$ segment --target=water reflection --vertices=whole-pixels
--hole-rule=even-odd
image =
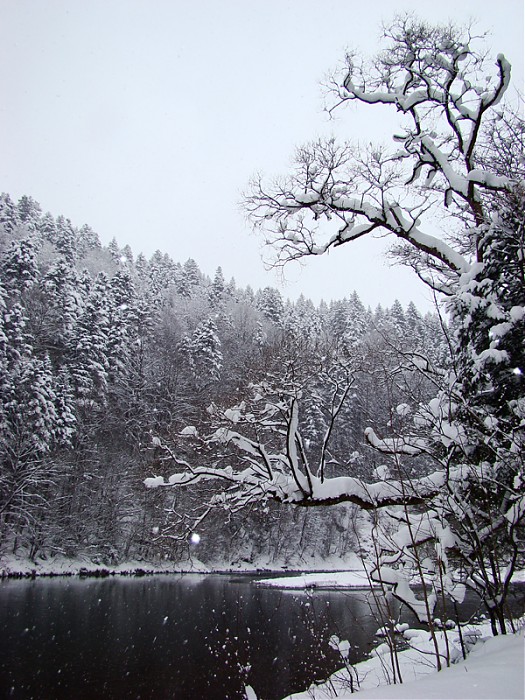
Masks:
[[[333,633],[352,642],[351,662],[361,659],[369,649],[378,626],[373,599],[365,592],[317,591],[311,594],[256,587],[249,577],[187,576],[164,576],[135,579],[61,579],[3,582],[0,587],[0,693],[1,697],[46,699],[139,698],[211,699],[244,698],[244,683],[251,684],[260,699],[270,700],[307,687],[312,681],[323,679],[340,666],[339,658],[328,642]]]

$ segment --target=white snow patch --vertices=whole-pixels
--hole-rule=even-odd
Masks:
[[[189,425],[191,426],[187,426],[181,430],[180,435],[183,436],[191,436],[198,437],[198,432],[196,427]]]
[[[405,638],[410,637],[411,648],[397,653],[403,683],[387,685],[387,676],[393,677],[389,653],[378,655],[377,649],[370,660],[353,665],[353,687],[360,692],[354,697],[358,700],[374,699],[379,700],[399,699],[406,700],[436,699],[443,700],[489,700],[510,700],[524,698],[524,644],[523,632],[479,640],[465,661],[459,653],[455,664],[437,673],[432,662],[432,644],[427,633],[420,630],[410,630],[414,635],[405,633]],[[312,686],[305,691],[289,696],[289,700],[324,700],[330,698],[351,698],[349,673],[345,668],[331,676],[326,683]],[[449,630],[448,638],[455,650],[459,652],[457,635]],[[440,647],[444,648],[444,634],[438,631]],[[482,635],[489,631],[484,628]]]
[[[411,409],[409,405],[405,403],[401,403],[396,407],[396,411],[399,416],[407,416],[411,411]]]
[[[510,317],[513,322],[517,322],[523,319],[525,315],[525,307],[521,306],[515,306],[511,308],[509,313]]]
[[[291,589],[332,588],[364,588],[377,587],[380,585],[371,581],[366,571],[362,570],[325,573],[310,573],[297,576],[293,576],[263,579],[256,583],[263,586]]]

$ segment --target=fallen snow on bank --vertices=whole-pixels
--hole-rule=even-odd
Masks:
[[[457,662],[437,673],[429,633],[421,630],[406,630],[405,635],[412,647],[397,653],[403,684],[392,684],[392,668],[389,650],[386,644],[382,644],[372,652],[372,658],[335,673],[323,684],[311,686],[308,690],[289,696],[288,700],[366,699],[385,700],[395,699],[410,700],[460,700],[477,699],[506,700],[523,699],[525,691],[524,635],[523,630],[518,634],[494,637],[489,636],[489,625],[466,627],[462,633],[472,640],[481,635],[465,661],[461,654],[457,631],[453,630],[448,633],[448,640],[452,658]],[[438,638],[440,649],[444,651],[444,634],[440,631]]]
[[[234,562],[216,559],[204,563],[196,557],[199,545],[192,541],[193,555],[189,558],[178,562],[168,561],[152,562],[131,560],[118,564],[104,564],[95,562],[87,556],[78,556],[74,558],[59,556],[52,556],[34,561],[25,556],[9,554],[0,554],[0,577],[15,576],[68,576],[81,573],[97,575],[103,572],[111,574],[156,573],[182,573],[186,572],[219,573],[268,573],[289,571],[302,572],[351,570],[361,568],[361,561],[355,553],[350,553],[343,558],[335,556],[321,559],[309,558],[307,562],[302,557],[282,559],[269,557],[261,557],[248,560],[241,557]]]
[[[338,588],[377,588],[381,585],[372,581],[362,566],[359,570],[355,570],[332,572],[325,572],[307,573],[299,575],[293,575],[282,577],[262,579],[257,582],[258,585],[288,589],[300,589],[323,588],[329,589]],[[514,573],[512,580],[513,583],[525,583],[525,569]]]
[[[475,648],[465,660],[439,673],[433,673],[419,680],[394,686],[383,687],[361,692],[356,696],[356,700],[388,700],[392,699],[413,700],[417,699],[462,700],[522,700],[525,696],[524,639],[521,634],[489,638],[480,648]]]
[[[180,563],[166,562],[149,562],[133,560],[111,565],[95,563],[86,557],[68,558],[59,556],[33,561],[11,555],[3,555],[0,562],[0,577],[18,576],[22,577],[43,576],[69,576],[82,574],[95,576],[104,574],[113,575],[126,575],[168,573],[206,573],[210,570],[201,562],[195,558]]]
[[[312,573],[295,576],[262,579],[257,582],[258,585],[290,589],[323,588],[331,589],[336,588],[363,588],[378,587],[378,585],[371,582],[367,573],[363,570],[323,573]]]

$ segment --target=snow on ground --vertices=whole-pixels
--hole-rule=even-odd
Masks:
[[[308,573],[283,577],[276,577],[258,580],[258,585],[291,589],[320,588],[358,588],[379,587],[379,585],[371,581],[362,564],[357,570]],[[512,581],[515,583],[521,583],[525,582],[525,570],[515,572]]]
[[[397,653],[403,684],[392,684],[392,666],[388,646],[383,643],[372,652],[372,658],[335,673],[324,683],[312,686],[306,691],[289,696],[289,700],[363,699],[388,700],[396,698],[406,700],[430,700],[436,698],[443,700],[462,700],[473,699],[512,700],[525,698],[525,669],[523,628],[520,633],[494,637],[490,636],[489,624],[464,628],[463,634],[482,635],[465,661],[462,657],[457,630],[447,632],[452,658],[456,658],[456,663],[436,673],[432,645],[428,632],[420,630],[407,630],[404,635],[410,638],[411,648]],[[445,636],[438,632],[439,649],[444,650]],[[354,690],[358,695],[351,693],[351,676]]]
[[[258,585],[291,589],[318,588],[360,588],[379,587],[371,581],[365,571],[361,567],[361,570],[348,571],[325,573],[308,573],[302,575],[263,579],[257,582]]]
[[[210,569],[196,558],[189,559],[185,562],[176,563],[170,562],[148,562],[132,560],[113,565],[107,565],[93,562],[88,557],[69,558],[57,556],[46,559],[40,559],[35,562],[28,559],[10,555],[2,555],[0,562],[0,578],[11,576],[68,576],[81,574],[86,575],[120,574],[125,575],[160,573],[176,573],[191,572],[208,573]]]
[[[379,699],[389,700],[395,698],[405,700],[422,699],[429,700],[433,699],[446,700],[457,699],[466,700],[471,699],[512,700],[525,698],[524,638],[522,634],[489,638],[479,649],[475,647],[466,660],[438,673],[433,673],[422,679],[400,685],[379,688],[361,692],[356,696],[356,700]]]
[[[234,562],[221,560],[217,560],[204,564],[195,556],[198,552],[198,543],[192,543],[192,555],[189,559],[179,562],[151,562],[132,560],[117,564],[105,564],[93,562],[89,557],[68,558],[57,556],[32,561],[25,556],[0,554],[0,578],[10,576],[27,576],[74,575],[79,573],[96,575],[105,572],[118,574],[147,573],[174,573],[195,572],[210,573],[214,572],[235,573],[252,573],[290,571],[299,572],[357,570],[363,567],[357,554],[351,553],[343,558],[334,556],[328,558],[307,560],[299,557],[295,560],[264,557],[256,558],[251,561],[240,558]]]

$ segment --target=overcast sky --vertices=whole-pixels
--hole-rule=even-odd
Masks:
[[[388,136],[380,121],[365,120],[354,110],[346,110],[335,124],[324,115],[320,81],[342,58],[346,48],[354,47],[371,54],[376,50],[381,21],[388,21],[395,11],[415,10],[425,20],[465,22],[474,18],[480,31],[490,31],[489,44],[494,55],[502,51],[513,64],[513,83],[523,89],[523,0],[395,0],[259,0],[0,0],[0,189],[17,199],[24,194],[33,196],[46,211],[67,216],[77,227],[88,222],[106,244],[112,237],[149,257],[157,248],[181,262],[192,256],[209,276],[220,264],[227,278],[234,276],[240,286],[279,286],[283,295],[295,298],[302,292],[315,301],[341,298],[356,290],[366,305],[390,305],[396,297],[404,304],[413,299],[421,309],[429,308],[429,294],[407,270],[389,267],[382,256],[384,241],[359,241],[320,259],[309,259],[304,269],[288,269],[285,283],[262,266],[260,241],[251,233],[238,204],[251,176],[258,171],[271,176],[285,173],[295,146],[322,135],[337,134],[347,139],[382,140]]]

